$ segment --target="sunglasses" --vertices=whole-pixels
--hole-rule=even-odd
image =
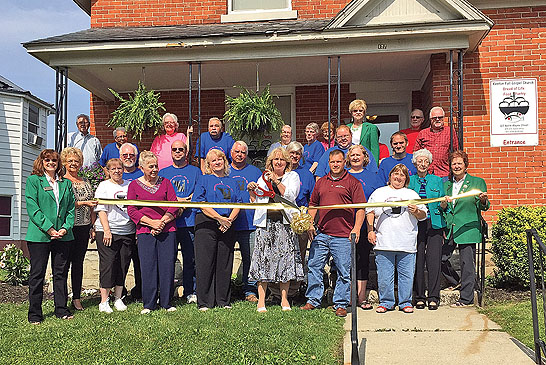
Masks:
[[[54,159],[46,158],[43,160],[47,163],[51,162],[55,162],[56,164],[57,160],[58,159]]]
[[[411,119],[421,119],[425,117],[417,116],[411,116]]]
[[[186,151],[186,148],[184,147],[180,148],[172,148],[172,152],[182,152]]]
[[[354,110],[351,112],[356,113],[354,112],[362,113],[365,111],[361,109],[356,109],[358,110]]]
[[[444,116],[438,116],[436,117],[432,117],[429,119],[434,120],[440,120],[444,119]]]

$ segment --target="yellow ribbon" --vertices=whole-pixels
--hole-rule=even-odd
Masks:
[[[126,200],[122,199],[107,199],[97,198],[98,204],[109,205],[125,205],[140,206],[163,207],[192,208],[202,208],[261,209],[277,210],[284,209],[294,209],[290,206],[282,203],[217,203],[201,202],[179,201]],[[408,200],[389,202],[364,203],[344,204],[309,207],[309,209],[345,209],[358,208],[381,207],[388,207],[407,206],[411,204],[426,204],[443,201],[444,197],[439,198]],[[479,195],[482,191],[475,189],[462,194],[456,195],[451,197],[452,200]]]

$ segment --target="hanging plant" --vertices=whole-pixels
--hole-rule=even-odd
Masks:
[[[150,130],[156,135],[162,131],[163,127],[160,111],[164,112],[166,110],[163,103],[159,101],[160,95],[153,90],[147,90],[145,86],[139,81],[137,90],[134,93],[134,95],[129,94],[128,99],[125,99],[112,89],[108,89],[120,102],[119,107],[112,113],[112,117],[107,125],[114,128],[123,127],[136,139],[141,140],[143,132]]]
[[[228,127],[228,132],[232,135],[235,140],[242,139],[261,140],[265,135],[277,130],[281,129],[284,124],[281,114],[274,103],[268,85],[261,93],[255,92],[240,86],[241,91],[238,97],[226,97],[227,110],[224,114],[224,120]]]

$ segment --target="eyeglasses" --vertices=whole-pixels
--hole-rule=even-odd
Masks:
[[[232,149],[233,153],[238,154],[238,153],[243,154],[247,154],[247,152],[243,150],[233,150]]]
[[[443,120],[444,116],[438,116],[434,117],[429,118],[432,120]]]
[[[180,147],[182,148],[172,148],[172,152],[182,152],[186,151],[186,148],[184,147]]]
[[[411,118],[412,119],[422,119],[425,117],[412,115]]]
[[[118,135],[120,136],[116,136],[115,139],[127,138],[127,135]]]
[[[126,158],[130,158],[135,157],[135,154],[134,154],[124,153],[126,154],[121,154],[122,157]]]
[[[57,161],[57,159],[54,159],[46,158],[43,160],[47,163],[52,162],[56,163]]]
[[[354,110],[351,112],[356,113],[362,113],[365,111],[361,109],[356,109],[358,110]]]
[[[406,143],[407,142],[392,142],[392,145],[396,146],[397,145],[402,145]]]

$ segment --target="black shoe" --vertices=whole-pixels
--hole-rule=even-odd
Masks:
[[[426,306],[424,301],[420,300],[416,302],[415,307],[417,309],[424,309],[425,307]]]

